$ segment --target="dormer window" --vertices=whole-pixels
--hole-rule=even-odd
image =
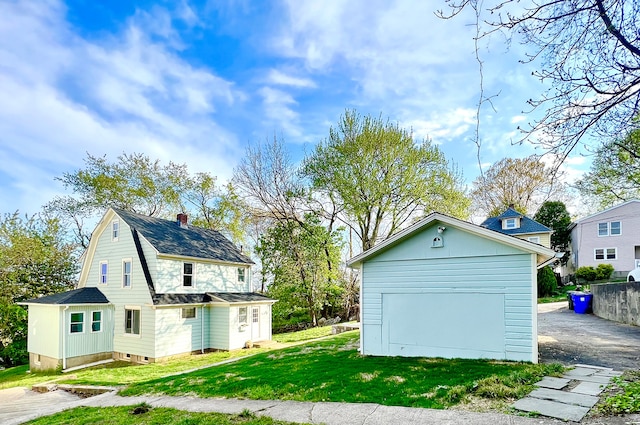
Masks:
[[[505,229],[515,229],[519,228],[519,219],[517,218],[507,218],[502,220],[502,228]]]
[[[193,263],[183,263],[183,286],[186,287],[192,287],[193,285],[193,272],[194,270]]]

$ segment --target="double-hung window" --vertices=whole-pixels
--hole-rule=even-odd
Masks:
[[[241,325],[245,325],[248,323],[247,318],[247,307],[239,307],[239,324]]]
[[[70,313],[70,333],[82,333],[84,332],[83,328],[84,322],[84,313],[82,312],[78,312],[74,313]]]
[[[138,335],[140,334],[140,310],[136,309],[125,309],[125,334]]]
[[[122,287],[127,288],[131,287],[132,264],[132,263],[131,259],[125,259],[122,263]]]
[[[594,250],[594,256],[595,260],[616,260],[617,258],[617,248],[598,248]]]
[[[237,271],[237,281],[240,282],[245,282],[246,276],[246,269],[244,268],[238,268]]]
[[[598,223],[598,237],[614,236],[618,236],[622,234],[621,225],[621,221],[613,221],[609,222],[602,222]]]
[[[113,220],[111,226],[111,238],[113,242],[118,241],[119,237],[119,221],[117,220]]]
[[[102,261],[101,263],[100,261],[100,272],[99,283],[102,284],[107,284],[108,272],[108,264],[106,261]]]
[[[91,332],[100,332],[101,330],[102,318],[102,311],[93,311],[92,314],[91,328]]]
[[[183,263],[183,286],[186,287],[192,287],[193,285],[193,277],[194,267],[193,263]]]

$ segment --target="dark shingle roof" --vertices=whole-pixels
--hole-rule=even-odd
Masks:
[[[160,254],[174,255],[236,263],[253,264],[253,261],[244,255],[225,237],[217,231],[193,226],[182,228],[174,221],[141,215],[118,209],[113,210],[131,227],[137,230]]]
[[[266,296],[258,293],[219,292],[214,293],[207,293],[209,296],[220,299],[224,302],[234,303],[239,302],[247,302],[270,301],[276,301]],[[215,298],[213,301],[216,302]]]
[[[481,225],[483,227],[492,230],[511,235],[522,234],[537,233],[552,232],[552,230],[510,207],[497,217],[491,217],[486,219]],[[515,217],[520,217],[520,227],[515,229],[502,229],[502,220]]]
[[[25,304],[47,304],[56,305],[79,304],[106,304],[110,302],[99,289],[95,287],[86,287],[38,298],[31,299],[23,302]]]
[[[194,304],[199,304],[215,302],[227,302],[232,303],[249,302],[272,301],[276,301],[266,296],[258,293],[227,293],[218,292],[214,293],[188,294],[172,294],[174,293],[156,294],[152,296],[154,305]]]

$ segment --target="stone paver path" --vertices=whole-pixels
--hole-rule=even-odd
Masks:
[[[562,378],[546,377],[536,384],[538,388],[522,399],[512,405],[516,409],[529,412],[536,412],[549,417],[579,422],[599,400],[598,396],[606,388],[612,377],[623,374],[608,368],[579,364],[573,369],[565,373]]]

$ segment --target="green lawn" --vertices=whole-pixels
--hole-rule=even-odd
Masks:
[[[248,411],[235,415],[216,413],[206,413],[190,412],[167,408],[155,408],[145,405],[133,406],[98,408],[83,407],[67,410],[57,414],[40,418],[25,423],[32,425],[82,425],[89,424],[112,425],[147,424],[202,425],[300,425],[288,422],[280,421],[267,417],[257,416]]]
[[[328,325],[330,326],[325,326],[306,329],[301,331],[277,334],[274,334],[272,338],[275,341],[282,343],[292,343],[304,341],[323,337],[331,335],[332,330],[332,326]]]
[[[122,391],[122,395],[136,395],[148,393],[159,393],[171,395],[189,395],[203,397],[217,397],[311,401],[368,402],[400,406],[442,408],[456,404],[469,395],[495,399],[522,397],[532,389],[532,384],[543,376],[560,373],[563,369],[561,365],[538,365],[519,363],[472,360],[455,360],[389,357],[362,357],[357,350],[360,332],[352,331],[319,341],[257,355],[232,363],[178,376],[150,380],[133,384]]]
[[[95,367],[64,374],[59,372],[39,373],[28,373],[28,364],[0,371],[0,389],[21,386],[28,386],[53,380],[62,383],[115,386],[144,381],[217,363],[221,361],[267,351],[266,349],[255,348],[225,352],[216,352],[199,355],[188,356],[165,362],[142,365],[136,365],[128,362],[118,361]]]

